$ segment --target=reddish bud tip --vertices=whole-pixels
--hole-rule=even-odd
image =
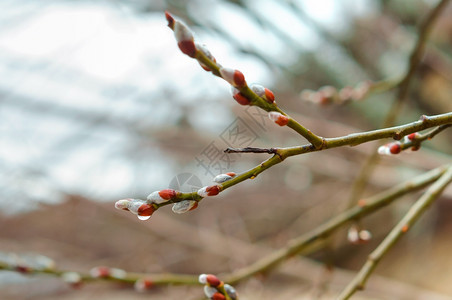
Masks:
[[[197,194],[202,197],[218,195],[221,189],[221,187],[217,185],[213,185],[211,186],[207,186],[202,188],[197,191]]]
[[[416,139],[418,136],[418,134],[417,133],[414,133],[410,134],[407,136],[410,141],[411,139],[411,141]]]
[[[165,189],[158,192],[158,193],[160,197],[166,200],[169,200],[175,198],[177,195],[177,191],[176,191],[172,189]]]
[[[109,268],[105,266],[100,266],[91,269],[90,272],[91,277],[96,278],[105,278],[109,277],[111,273]]]
[[[281,113],[273,111],[272,111],[268,113],[268,115],[270,119],[271,120],[280,126],[284,126],[288,124],[289,120],[290,119],[286,116],[281,114]]]
[[[210,186],[206,188],[207,195],[210,196],[214,196],[219,194],[220,190],[220,186],[216,185],[212,185],[214,186]]]
[[[218,292],[216,292],[212,297],[211,299],[214,300],[224,300],[227,298],[224,295]]]
[[[249,105],[251,101],[247,98],[241,93],[240,92],[236,94],[233,97],[236,101],[237,102],[241,105]]]
[[[275,97],[272,91],[267,88],[265,88],[265,98],[267,102],[272,103],[274,102],[275,98]]]
[[[165,15],[166,19],[168,22],[168,27],[171,27],[169,28],[174,29],[175,20],[172,16],[168,11],[165,11]]]
[[[154,213],[155,209],[153,206],[147,203],[144,203],[146,204],[142,204],[138,209],[137,214],[139,216],[145,217],[150,216]]]
[[[183,53],[193,58],[195,57],[196,53],[196,46],[195,46],[193,34],[189,28],[184,24],[180,22],[175,22],[174,27],[174,34],[176,39],[178,43],[178,46]]]
[[[236,87],[242,87],[246,86],[246,81],[244,76],[243,73],[238,70],[236,70],[229,68],[220,68],[219,72],[220,72],[221,77],[233,86]]]
[[[21,265],[17,265],[16,267],[15,265],[15,270],[20,273],[25,274],[29,273],[30,271],[31,273],[31,268],[30,268],[27,266]]]
[[[134,287],[137,291],[142,292],[143,292],[152,288],[154,284],[153,283],[150,279],[148,279],[142,278],[144,279],[140,279],[135,282]]]
[[[389,150],[391,154],[397,154],[401,152],[401,147],[400,143],[396,142],[397,143],[393,143],[389,145]]]
[[[196,56],[196,47],[194,42],[192,41],[180,41],[182,42],[178,42],[178,46],[181,51],[185,54],[193,58]]]
[[[221,284],[221,280],[218,279],[218,277],[212,274],[207,274],[206,279],[207,284],[208,284],[213,287],[216,287],[220,285]]]
[[[159,204],[166,202],[173,199],[177,197],[178,193],[178,192],[172,189],[166,189],[159,191],[155,191],[150,194],[147,196],[147,200],[152,203]]]
[[[253,84],[252,83],[251,88],[258,96],[262,98],[269,103],[273,103],[275,99],[275,97],[272,91],[266,88],[261,85],[257,84]]]

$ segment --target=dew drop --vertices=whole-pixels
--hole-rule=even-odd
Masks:
[[[143,220],[147,220],[152,216],[143,216],[137,215],[138,219]]]

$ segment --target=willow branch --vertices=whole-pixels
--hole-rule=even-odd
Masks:
[[[419,27],[419,33],[417,41],[410,55],[408,69],[398,84],[398,89],[396,98],[395,98],[383,123],[383,127],[388,127],[394,124],[397,117],[407,96],[410,84],[416,70],[421,60],[428,37],[432,27],[449,0],[442,0],[426,17]],[[349,207],[351,207],[360,197],[363,192],[368,181],[373,171],[375,166],[379,162],[379,157],[375,150],[366,160],[361,168],[357,177],[352,186],[349,202]]]
[[[345,224],[349,222],[368,215],[383,207],[388,205],[405,194],[419,190],[438,179],[448,169],[452,169],[450,165],[440,167],[391,188],[374,196],[359,202],[360,204],[340,214],[314,229],[289,242],[286,247],[276,251],[251,265],[224,276],[226,282],[233,284],[258,274],[267,272],[291,257],[304,251],[308,246],[321,239],[325,238]]]
[[[393,138],[398,140],[409,134],[424,130],[429,128],[448,124],[452,124],[452,112],[443,114],[431,116],[427,116],[423,115],[420,120],[399,126],[358,133],[350,134],[345,136],[332,138],[325,138],[323,142],[323,147],[319,149],[310,144],[300,146],[281,148],[272,148],[271,153],[275,153],[274,155],[257,166],[249,170],[244,172],[225,182],[218,185],[219,192],[224,190],[248,179],[254,179],[261,173],[275,165],[280,163],[288,157],[345,146],[354,146],[376,140],[387,138]],[[153,204],[156,209],[163,206],[187,200],[201,201],[203,198],[195,192],[190,193],[180,193],[170,200],[159,204]],[[249,148],[251,153],[256,153],[253,151],[259,151],[266,154],[268,149],[253,148]]]
[[[342,300],[348,299],[357,291],[363,289],[369,277],[374,270],[381,259],[412,226],[433,202],[438,198],[449,183],[452,182],[452,168],[450,165],[446,172],[432,185],[410,209],[407,213],[375,250],[370,254],[367,261],[353,280],[343,291],[338,298]]]
[[[103,281],[120,282],[130,284],[135,284],[138,280],[143,279],[149,280],[153,286],[158,285],[201,285],[198,281],[198,276],[179,274],[173,274],[169,273],[165,274],[156,274],[140,273],[128,272],[120,277],[110,276],[94,277],[87,273],[76,272],[79,275],[80,282],[94,282]],[[32,266],[19,264],[11,264],[0,261],[0,270],[19,272],[23,274],[40,274],[63,278],[64,274],[71,273],[75,273],[75,272],[66,270],[61,270],[53,268],[37,268]]]

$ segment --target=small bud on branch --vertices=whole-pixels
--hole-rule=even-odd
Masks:
[[[281,114],[281,113],[273,111],[272,111],[268,113],[268,115],[269,119],[280,126],[284,126],[288,124],[289,120],[290,119],[286,116]]]

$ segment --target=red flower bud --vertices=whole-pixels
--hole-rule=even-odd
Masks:
[[[218,279],[218,277],[212,274],[207,274],[206,279],[207,284],[208,284],[213,287],[216,287],[220,285],[221,284],[221,280]]]
[[[231,92],[234,99],[241,105],[250,105],[251,101],[242,94],[237,88],[233,87],[232,86]]]
[[[224,295],[218,292],[216,292],[212,297],[211,299],[214,300],[224,300],[227,298]]]
[[[171,27],[169,28],[174,29],[175,20],[169,12],[165,11],[165,16],[168,22],[168,27]]]
[[[160,204],[168,201],[177,197],[178,192],[172,189],[163,189],[165,190],[157,191],[156,191],[152,193],[147,196],[147,200],[148,200],[152,203]]]
[[[91,277],[96,278],[105,278],[109,277],[111,273],[110,268],[109,268],[105,266],[97,266],[99,267],[92,268],[90,271],[90,273]]]
[[[273,103],[275,99],[275,97],[272,91],[266,88],[261,85],[257,84],[253,84],[251,87],[251,88],[258,96],[262,98],[269,103]]]
[[[141,220],[146,220],[154,213],[155,209],[151,204],[146,203],[144,204],[143,204],[138,208],[137,215]]]
[[[394,142],[396,143],[391,143],[389,146],[389,150],[391,154],[397,154],[401,152],[401,146],[399,142]]]
[[[219,71],[222,78],[235,87],[242,87],[246,86],[246,82],[243,73],[238,70],[236,70],[229,68],[225,68],[221,67]]]
[[[419,134],[417,133],[412,133],[407,136],[409,140],[412,140],[410,141],[414,140],[419,137]]]
[[[142,279],[137,280],[134,285],[135,290],[140,291],[138,292],[143,292],[152,288],[153,286],[153,282],[149,279],[142,278]]]
[[[270,119],[271,120],[280,126],[284,126],[288,124],[289,120],[290,119],[286,116],[281,114],[281,113],[273,111],[272,111],[268,113],[268,115]]]
[[[178,45],[181,51],[185,54],[193,58],[195,57],[196,52],[196,48],[193,35],[191,31],[186,25],[182,23],[177,21],[174,25],[174,34],[178,43]]]

